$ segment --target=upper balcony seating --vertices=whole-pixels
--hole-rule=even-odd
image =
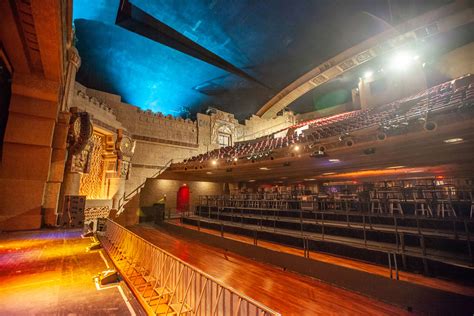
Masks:
[[[383,105],[363,110],[358,110],[299,123],[289,128],[287,136],[275,138],[273,134],[259,140],[237,143],[233,146],[228,146],[195,156],[184,162],[204,162],[211,159],[221,159],[229,161],[236,159],[251,159],[270,155],[273,151],[288,147],[294,144],[319,141],[332,137],[347,135],[358,130],[374,127],[380,127],[386,130],[408,125],[412,121],[416,120],[427,121],[430,115],[474,105],[474,76],[468,75],[430,88],[411,96]],[[300,134],[295,133],[297,129],[305,126],[309,127]]]

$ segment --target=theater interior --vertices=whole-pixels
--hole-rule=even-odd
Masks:
[[[0,315],[398,315],[474,315],[474,5],[470,0],[308,0],[234,1],[212,0],[0,0]]]

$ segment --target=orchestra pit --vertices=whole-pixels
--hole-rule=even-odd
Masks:
[[[470,0],[233,0],[0,0],[0,315],[181,315],[185,316],[376,315],[474,315],[474,5]]]

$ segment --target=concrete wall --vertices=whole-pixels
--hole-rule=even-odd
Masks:
[[[426,78],[422,66],[417,63],[412,65],[407,70],[387,70],[381,73],[375,73],[371,78],[361,78],[359,82],[359,90],[361,109],[385,104],[409,95],[414,94],[422,90],[427,88]],[[375,92],[370,87],[379,80],[385,80],[385,88],[383,91]]]
[[[450,78],[456,78],[466,74],[474,74],[474,41],[464,46],[458,48],[442,56],[439,60],[435,67],[442,73]]]
[[[295,121],[298,122],[302,122],[318,118],[334,115],[354,110],[352,107],[352,103],[345,103],[337,105],[331,107],[315,111],[295,115]]]
[[[283,115],[274,117],[275,118],[266,119],[253,115],[249,119],[245,120],[245,125],[241,129],[240,135],[238,135],[238,141],[250,140],[272,134],[281,130],[289,127],[295,124],[296,120],[293,112],[284,112]]]
[[[166,201],[165,206],[166,210],[171,210],[173,213],[176,209],[176,201],[178,189],[185,184],[190,188],[190,209],[192,210],[198,204],[200,195],[218,195],[224,193],[224,183],[207,182],[199,181],[185,181],[161,179],[147,179],[145,185],[140,194],[140,207],[151,206],[161,200],[166,193]]]
[[[0,166],[0,230],[17,230],[38,229],[43,224],[51,224],[56,208],[63,175],[66,152],[66,138],[68,126],[68,114],[61,112],[62,93],[65,89],[66,39],[70,39],[67,26],[61,18],[65,16],[68,5],[60,6],[58,1],[52,0],[22,2],[20,6],[13,1],[0,1],[0,41],[5,58],[12,71],[12,92],[9,108],[9,115],[3,142],[3,154]],[[24,38],[34,38],[36,42],[33,48],[24,42]]]

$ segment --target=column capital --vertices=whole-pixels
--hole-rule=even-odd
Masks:
[[[76,68],[76,72],[78,70],[81,65],[81,59],[77,49],[73,46],[69,48],[67,53],[68,55],[68,61]]]

